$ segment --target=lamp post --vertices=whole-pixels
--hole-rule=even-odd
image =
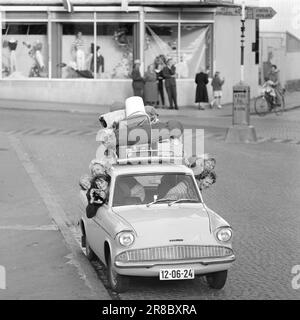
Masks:
[[[246,12],[245,3],[243,1],[241,11],[241,49],[240,72],[240,82],[233,87],[233,98],[232,121],[232,126],[228,128],[226,133],[225,142],[230,143],[245,143],[254,142],[257,140],[254,126],[250,126],[250,86],[245,83],[244,65],[245,45],[245,32]]]

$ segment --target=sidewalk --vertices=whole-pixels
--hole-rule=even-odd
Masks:
[[[0,100],[0,109],[28,110],[35,111],[33,110],[42,111],[53,111],[70,112],[79,113],[102,114],[110,111],[110,106],[85,104],[63,103],[40,101],[3,100]],[[214,109],[198,110],[196,104],[192,106],[179,107],[179,111],[173,110],[158,108],[158,113],[162,116],[180,116],[201,118],[205,117],[210,118],[232,116],[232,104],[223,105],[223,109]],[[295,92],[286,92],[286,111],[297,108],[300,108],[300,90]],[[250,107],[250,113],[255,115],[254,106],[254,100],[251,100]]]
[[[0,300],[28,299],[32,300],[41,299],[57,300],[82,299],[110,299],[110,297],[93,269],[78,246],[77,253],[71,240],[66,237],[66,233],[49,212],[49,208],[41,195],[42,184],[38,190],[36,181],[39,174],[31,162],[27,153],[17,148],[13,140],[6,135],[0,133],[0,192],[0,265],[6,269],[6,289],[0,288]],[[24,154],[20,159],[20,152]]]

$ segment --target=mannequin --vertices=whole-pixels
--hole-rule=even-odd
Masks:
[[[17,71],[16,51],[18,41],[12,38],[8,42],[8,47],[10,51],[10,74]]]

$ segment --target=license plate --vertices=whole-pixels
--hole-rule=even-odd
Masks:
[[[186,269],[180,268],[182,269],[160,269],[160,276],[159,274],[160,280],[179,280],[190,279],[194,279],[194,269],[190,268]]]

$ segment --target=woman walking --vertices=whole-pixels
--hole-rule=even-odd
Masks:
[[[205,109],[204,105],[208,103],[208,96],[207,89],[206,85],[208,84],[208,70],[207,73],[203,72],[203,70],[200,70],[200,72],[196,74],[195,78],[195,82],[197,85],[196,89],[196,93],[195,102],[199,104],[198,105],[199,110],[205,110]]]
[[[220,74],[221,73],[217,71],[215,74],[211,84],[213,89],[213,99],[210,105],[212,109],[215,104],[217,101],[217,108],[220,109],[222,108],[221,103],[222,91],[222,87],[225,81],[225,78],[221,79]]]
[[[145,83],[144,93],[145,97],[145,104],[153,106],[156,106],[158,97],[157,78],[157,76],[154,69],[154,65],[150,64],[148,67],[144,77]]]

